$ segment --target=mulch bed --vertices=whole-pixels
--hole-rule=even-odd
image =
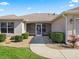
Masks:
[[[29,47],[29,45],[33,37],[30,36],[28,39],[25,39],[21,42],[12,42],[9,38],[4,41],[5,42],[0,42],[0,46],[4,46],[15,47],[19,48],[22,47]]]
[[[45,42],[46,40],[46,46],[53,49],[79,49],[79,47],[74,48],[70,45],[67,45],[63,43],[55,43],[50,40],[52,39],[50,39],[46,36],[47,37],[44,37]]]

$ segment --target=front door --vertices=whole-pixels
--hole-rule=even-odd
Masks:
[[[42,24],[36,24],[36,36],[42,36]]]

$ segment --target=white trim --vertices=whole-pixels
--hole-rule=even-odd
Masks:
[[[67,19],[68,21],[67,16],[63,15],[65,19],[65,42],[67,45],[68,41],[67,43],[68,37],[68,26],[67,28],[68,24],[67,21],[68,23]]]
[[[79,18],[75,18],[75,19],[79,19]]]
[[[7,32],[6,33],[3,34],[9,34],[11,33],[7,33],[9,32],[8,29],[9,28],[15,28],[13,27],[9,27],[8,28],[8,24],[12,22],[5,22],[3,23],[7,23],[6,24],[7,27],[2,27],[7,29]],[[0,34],[1,32],[1,24],[2,22],[0,22]],[[12,23],[14,23],[13,21]],[[14,33],[13,32],[13,34],[14,34]]]
[[[67,20],[67,15],[66,17],[66,37],[65,41],[67,44],[68,36],[68,32],[67,27],[68,29],[67,25],[68,27]]]
[[[27,23],[25,23],[25,32],[27,32]]]
[[[76,19],[74,19],[74,33],[76,36]]]
[[[76,30],[77,32],[76,28],[77,26],[76,22],[77,20],[75,18],[75,35],[77,35]]]
[[[8,33],[8,23],[10,22],[7,22],[7,28],[6,26],[7,30],[7,35]]]
[[[41,37],[42,35],[42,23],[41,25]]]
[[[75,26],[74,24],[75,30],[75,35],[77,35],[77,23],[76,23],[79,18],[75,18]]]

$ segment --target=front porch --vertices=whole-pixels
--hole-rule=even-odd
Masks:
[[[70,41],[75,40],[75,43],[78,47],[79,45],[79,16],[78,15],[74,16],[76,15],[70,15],[65,17],[66,23],[66,43],[69,44],[68,40],[69,41],[72,40]],[[73,37],[74,35],[74,39]]]
[[[29,32],[29,34],[35,36],[39,36],[40,34],[40,36],[44,35],[48,35],[51,31],[51,23],[27,23],[26,26],[26,32]]]

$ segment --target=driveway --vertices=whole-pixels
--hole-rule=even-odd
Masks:
[[[48,48],[45,44],[45,40],[44,42],[45,39],[43,37],[39,36],[35,37],[34,37],[31,44],[30,45],[31,50],[35,53],[41,56],[48,57],[46,58],[53,59],[79,59],[79,50],[77,49],[70,49],[60,50]],[[43,39],[44,39],[44,40],[43,41]]]

